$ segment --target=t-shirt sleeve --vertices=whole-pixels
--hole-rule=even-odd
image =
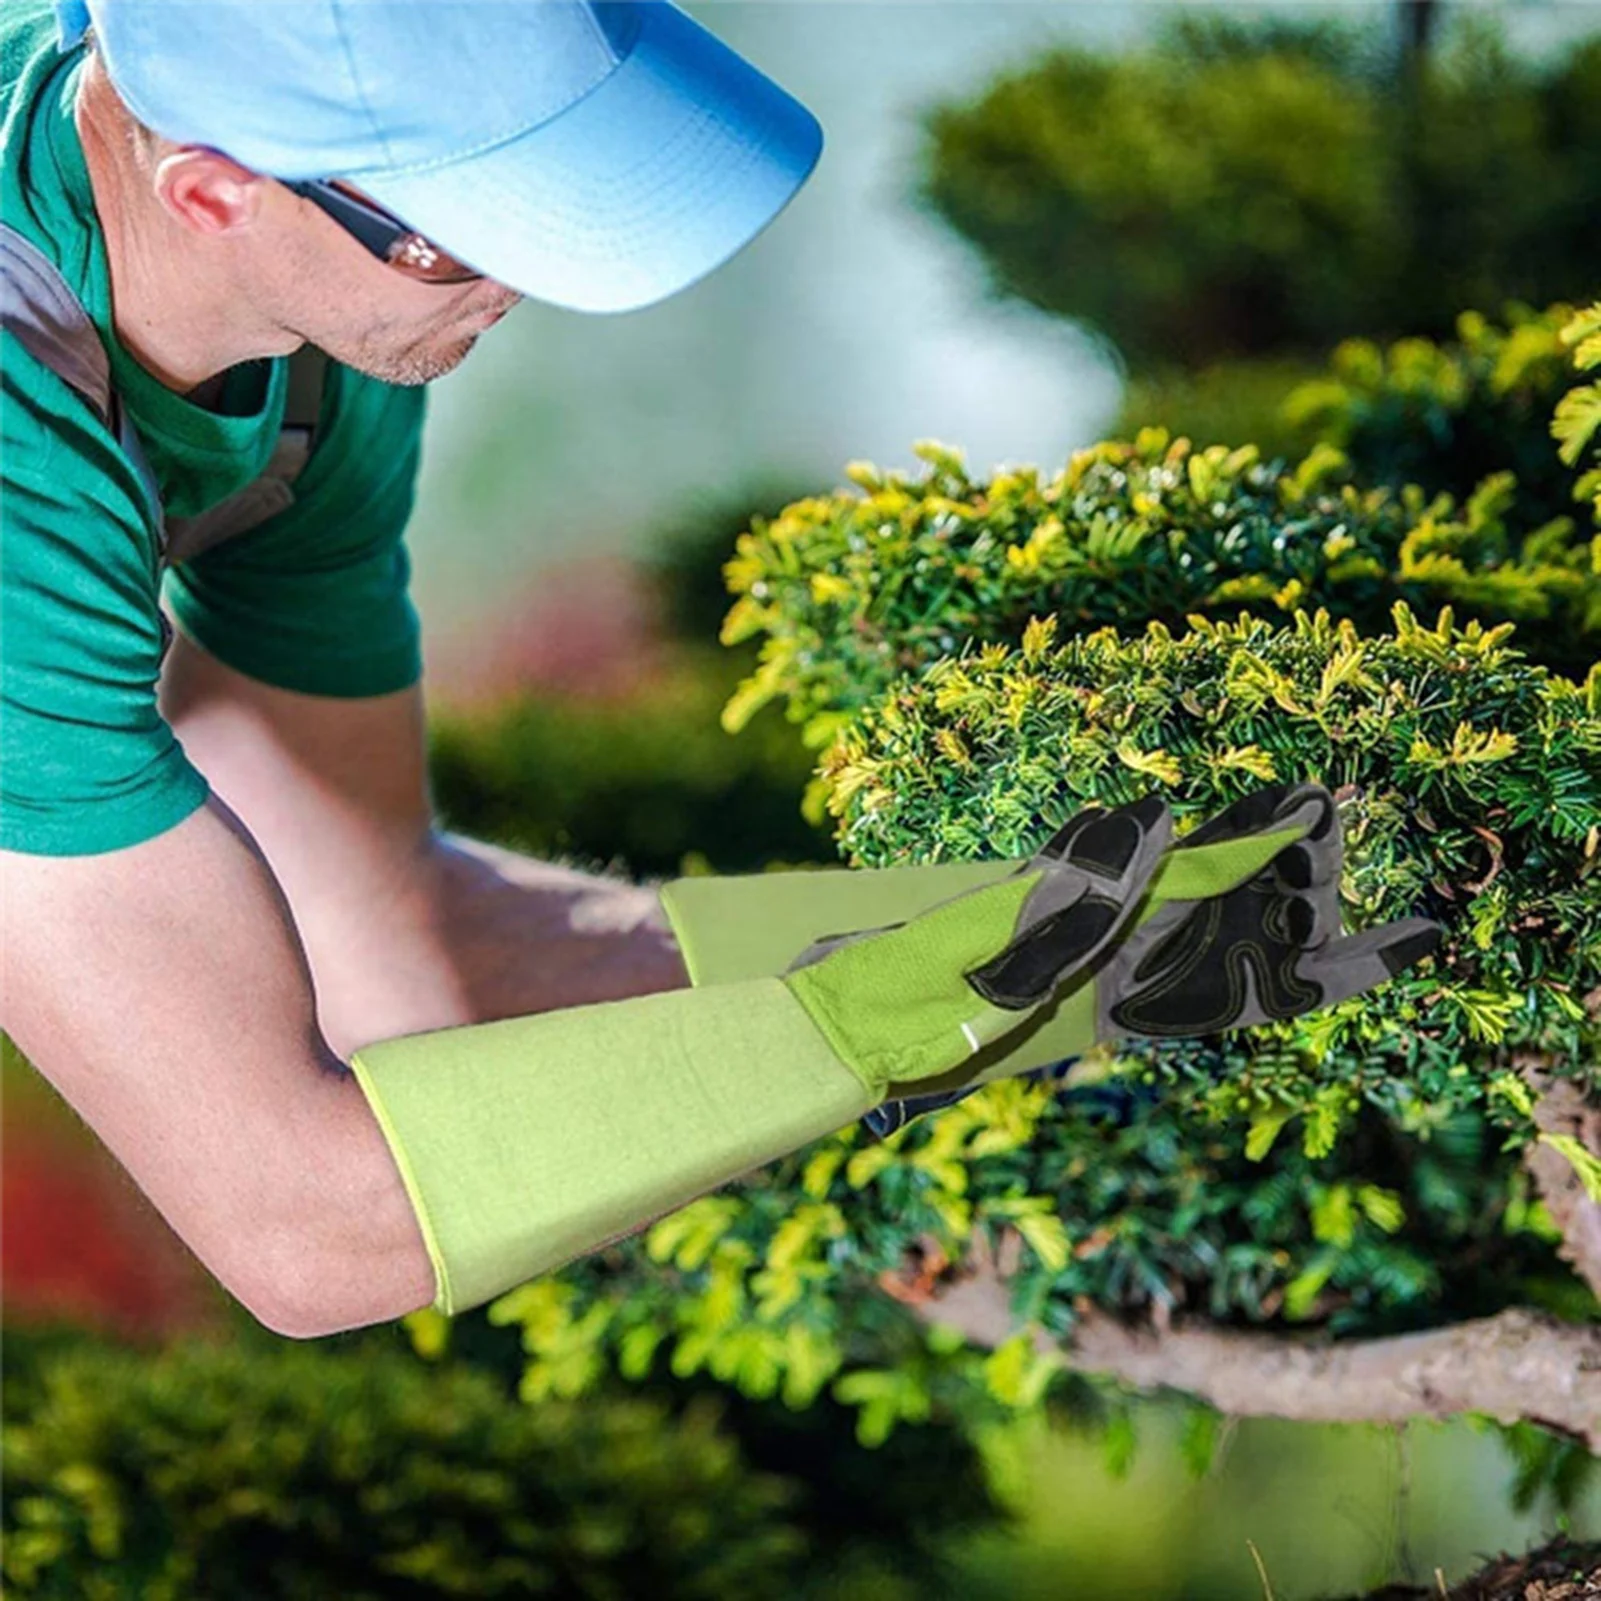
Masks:
[[[380,695],[408,687],[421,677],[420,626],[409,592],[410,563],[402,538],[413,504],[426,402],[426,387],[389,385],[330,363],[317,444],[294,487],[295,504],[257,527],[171,568],[165,593],[181,629],[211,654],[244,675],[291,691],[348,698]]]
[[[41,464],[25,471],[7,463],[0,491],[0,848],[32,854],[69,856],[101,853],[141,842],[173,827],[201,805],[209,790],[158,709],[157,688],[163,645],[154,560],[142,511],[115,475],[92,473],[80,462],[71,473],[52,474]]]

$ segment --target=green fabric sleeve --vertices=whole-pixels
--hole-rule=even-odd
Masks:
[[[705,990],[683,989],[415,1035],[363,1046],[350,1061],[397,1163],[435,1268],[437,1309],[452,1316],[595,1249],[727,1182],[855,1121],[877,1101],[838,1059],[786,984],[771,976]]]
[[[204,803],[209,789],[160,713],[157,695],[162,639],[152,559],[145,547],[136,487],[108,472],[93,494],[47,457],[37,470],[10,456],[8,433],[0,515],[0,641],[0,849],[49,856],[91,855],[134,845],[169,830]]]
[[[658,893],[693,984],[720,984],[780,973],[811,943],[823,937],[903,921],[953,897],[1000,881],[1025,866],[1023,858],[866,869],[825,868],[741,875],[705,875],[672,880],[660,886]]]

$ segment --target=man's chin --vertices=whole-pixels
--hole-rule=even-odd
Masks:
[[[329,351],[336,361],[368,376],[398,386],[415,386],[431,382],[455,370],[475,346],[479,336],[476,332],[463,338],[435,346],[413,347],[401,352],[379,351],[365,348],[345,354]]]

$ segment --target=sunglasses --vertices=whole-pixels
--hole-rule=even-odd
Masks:
[[[290,190],[315,204],[380,260],[404,276],[414,280],[434,284],[455,284],[481,279],[484,274],[464,264],[378,206],[339,187],[332,180],[282,180]]]

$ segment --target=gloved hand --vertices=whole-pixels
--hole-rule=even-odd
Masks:
[[[758,877],[734,888],[746,926],[717,931],[718,946],[746,964],[782,951],[779,965],[707,980],[703,964],[692,987],[415,1034],[361,1046],[349,1062],[394,1157],[436,1275],[435,1307],[451,1315],[598,1247],[760,1165],[864,1117],[899,1083],[946,1091],[1061,1060],[1114,1028],[1174,1031],[1319,1005],[1376,982],[1433,946],[1438,930],[1403,924],[1349,941],[1317,939],[1319,921],[1332,924],[1339,845],[1326,795],[1283,789],[1162,856],[1170,822],[1160,801],[1076,816],[1036,858],[891,875],[903,924],[881,932],[819,916],[814,885],[802,923],[785,925],[771,916],[774,889]],[[833,878],[824,895],[883,897],[884,882],[849,873],[786,876]],[[820,931],[843,927],[864,936],[810,953]]]
[[[1321,785],[1276,785],[1248,795],[1202,825],[1173,848],[1130,930],[1065,1001],[1052,1028],[1057,1044],[1078,1050],[1119,1039],[1192,1037],[1317,1011],[1382,983],[1436,949],[1445,930],[1421,917],[1406,919],[1353,936],[1342,936],[1338,893],[1344,856],[1338,814],[1332,796]],[[1274,834],[1289,825],[1302,833],[1257,871],[1219,893],[1199,896],[1175,874],[1220,847]],[[975,1074],[973,1082],[949,1091],[884,1103],[862,1119],[881,1138],[917,1115],[953,1103],[1007,1069]]]
[[[351,1055],[351,1066],[395,1157],[435,1272],[437,1309],[451,1315],[629,1232],[725,1182],[855,1121],[883,1100],[891,1083],[937,1075],[1022,1023],[1126,926],[1171,835],[1169,811],[1154,797],[1113,813],[1093,807],[1070,820],[1036,856],[990,885],[927,906],[897,929],[856,940],[788,972],[421,1033],[368,1044]]]
[[[998,883],[958,895],[890,928],[856,932],[815,942],[786,968],[784,981],[843,1063],[875,1094],[884,1094],[891,1083],[921,1080],[961,1065],[987,1045],[1011,1033],[1102,953],[1132,917],[1171,837],[1171,815],[1159,797],[1112,811],[1091,807],[1069,819],[1038,853]]]

